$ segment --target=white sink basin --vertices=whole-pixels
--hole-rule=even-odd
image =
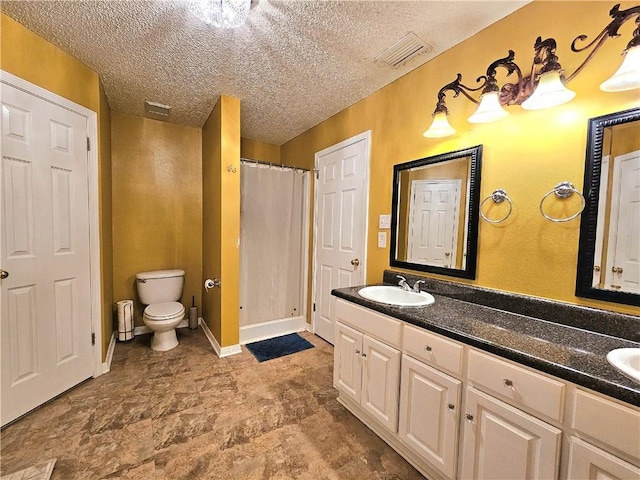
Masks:
[[[408,306],[415,307],[430,305],[435,301],[434,297],[428,293],[424,292],[419,292],[407,291],[395,286],[370,286],[362,288],[358,291],[359,295],[366,299],[381,303],[397,306],[408,307]]]
[[[630,378],[640,383],[640,348],[621,348],[610,351],[607,355],[607,359],[611,365]]]

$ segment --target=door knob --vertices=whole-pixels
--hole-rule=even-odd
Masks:
[[[449,252],[445,252],[444,256],[445,255],[447,257],[448,257],[452,254]]]
[[[351,260],[350,264],[351,263],[354,266],[359,266],[360,262],[358,258]]]
[[[8,272],[4,270],[0,270],[0,279],[5,279],[9,276],[9,272]]]
[[[621,267],[614,267],[616,266],[612,267],[612,272],[615,273],[619,273],[619,274],[623,273],[623,268]]]

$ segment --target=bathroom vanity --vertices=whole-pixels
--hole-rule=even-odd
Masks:
[[[423,307],[400,308],[371,301],[358,296],[359,287],[334,290],[336,322],[334,380],[341,403],[429,479],[536,478],[543,479],[640,478],[640,384],[616,371],[606,360],[606,353],[615,348],[640,346],[634,339],[640,318],[560,304],[556,313],[567,317],[603,315],[613,324],[632,333],[624,339],[467,301],[483,289],[463,286],[445,296],[434,292],[435,304]],[[544,300],[540,308],[525,307],[548,315],[554,312]],[[505,300],[517,305],[518,297]]]

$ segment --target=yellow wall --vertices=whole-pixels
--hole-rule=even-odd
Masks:
[[[112,224],[112,172],[111,149],[111,110],[101,82],[100,83],[99,144],[100,159],[99,176],[100,202],[100,219],[101,267],[102,279],[101,283],[102,293],[102,312],[103,320],[102,324],[103,358],[106,358],[108,346],[113,333],[114,310],[113,305],[113,247]]]
[[[241,138],[240,154],[242,158],[266,162],[270,162],[276,164],[280,164],[281,161],[280,146],[245,138]]]
[[[202,270],[203,278],[217,278],[221,280],[221,287],[212,289],[203,296],[203,317],[221,347],[239,344],[239,253],[240,213],[240,101],[236,98],[221,96],[202,129],[202,187],[203,195]]]
[[[100,188],[99,196],[101,245],[102,307],[103,361],[111,338],[112,324],[112,312],[111,305],[113,301],[111,289],[112,270],[111,229],[111,208],[110,201],[111,187],[110,172],[109,105],[101,86],[98,74],[82,63],[4,14],[1,14],[0,27],[0,69],[17,76],[87,108],[97,113],[98,129],[98,152]]]
[[[113,268],[114,300],[135,299],[136,325],[143,325],[141,318],[143,306],[139,303],[135,286],[135,274],[143,271],[180,268],[186,272],[182,302],[188,308],[195,295],[197,305],[201,306],[202,250],[202,185],[201,162],[201,130],[113,111],[112,117],[113,246]]]
[[[554,109],[528,112],[516,106],[507,108],[511,116],[496,124],[472,125],[466,121],[476,106],[462,97],[447,96],[451,124],[459,130],[456,136],[443,139],[425,139],[422,135],[429,125],[439,89],[462,73],[464,82],[471,86],[491,62],[507,55],[508,48],[516,51],[516,60],[525,71],[529,70],[537,35],[557,38],[559,61],[570,74],[586,56],[570,51],[571,40],[583,32],[593,39],[609,21],[608,12],[612,5],[605,2],[533,2],[406,75],[283,145],[281,150],[284,163],[294,158],[309,168],[313,167],[314,153],[364,131],[372,130],[367,277],[367,283],[380,282],[384,268],[389,268],[389,250],[377,248],[377,216],[391,212],[392,168],[394,164],[480,144],[484,144],[481,187],[481,199],[497,188],[505,188],[514,204],[513,216],[499,226],[480,222],[477,276],[473,284],[495,289],[637,314],[638,308],[579,298],[574,296],[579,230],[579,221],[552,223],[542,217],[538,210],[541,197],[561,181],[570,180],[581,191],[584,170],[587,123],[588,118],[638,106],[638,92],[603,93],[598,87],[619,65],[622,51],[631,37],[634,26],[631,21],[621,29],[621,39],[609,40],[582,73],[568,85],[578,94],[572,102]],[[624,2],[622,8],[634,6],[629,2]],[[498,81],[505,82],[502,70]]]

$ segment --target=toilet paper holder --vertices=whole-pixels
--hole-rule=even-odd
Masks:
[[[215,288],[215,287],[219,288],[221,286],[221,282],[219,278],[216,278],[212,279],[206,279],[204,282],[204,287],[207,293],[210,288]]]

